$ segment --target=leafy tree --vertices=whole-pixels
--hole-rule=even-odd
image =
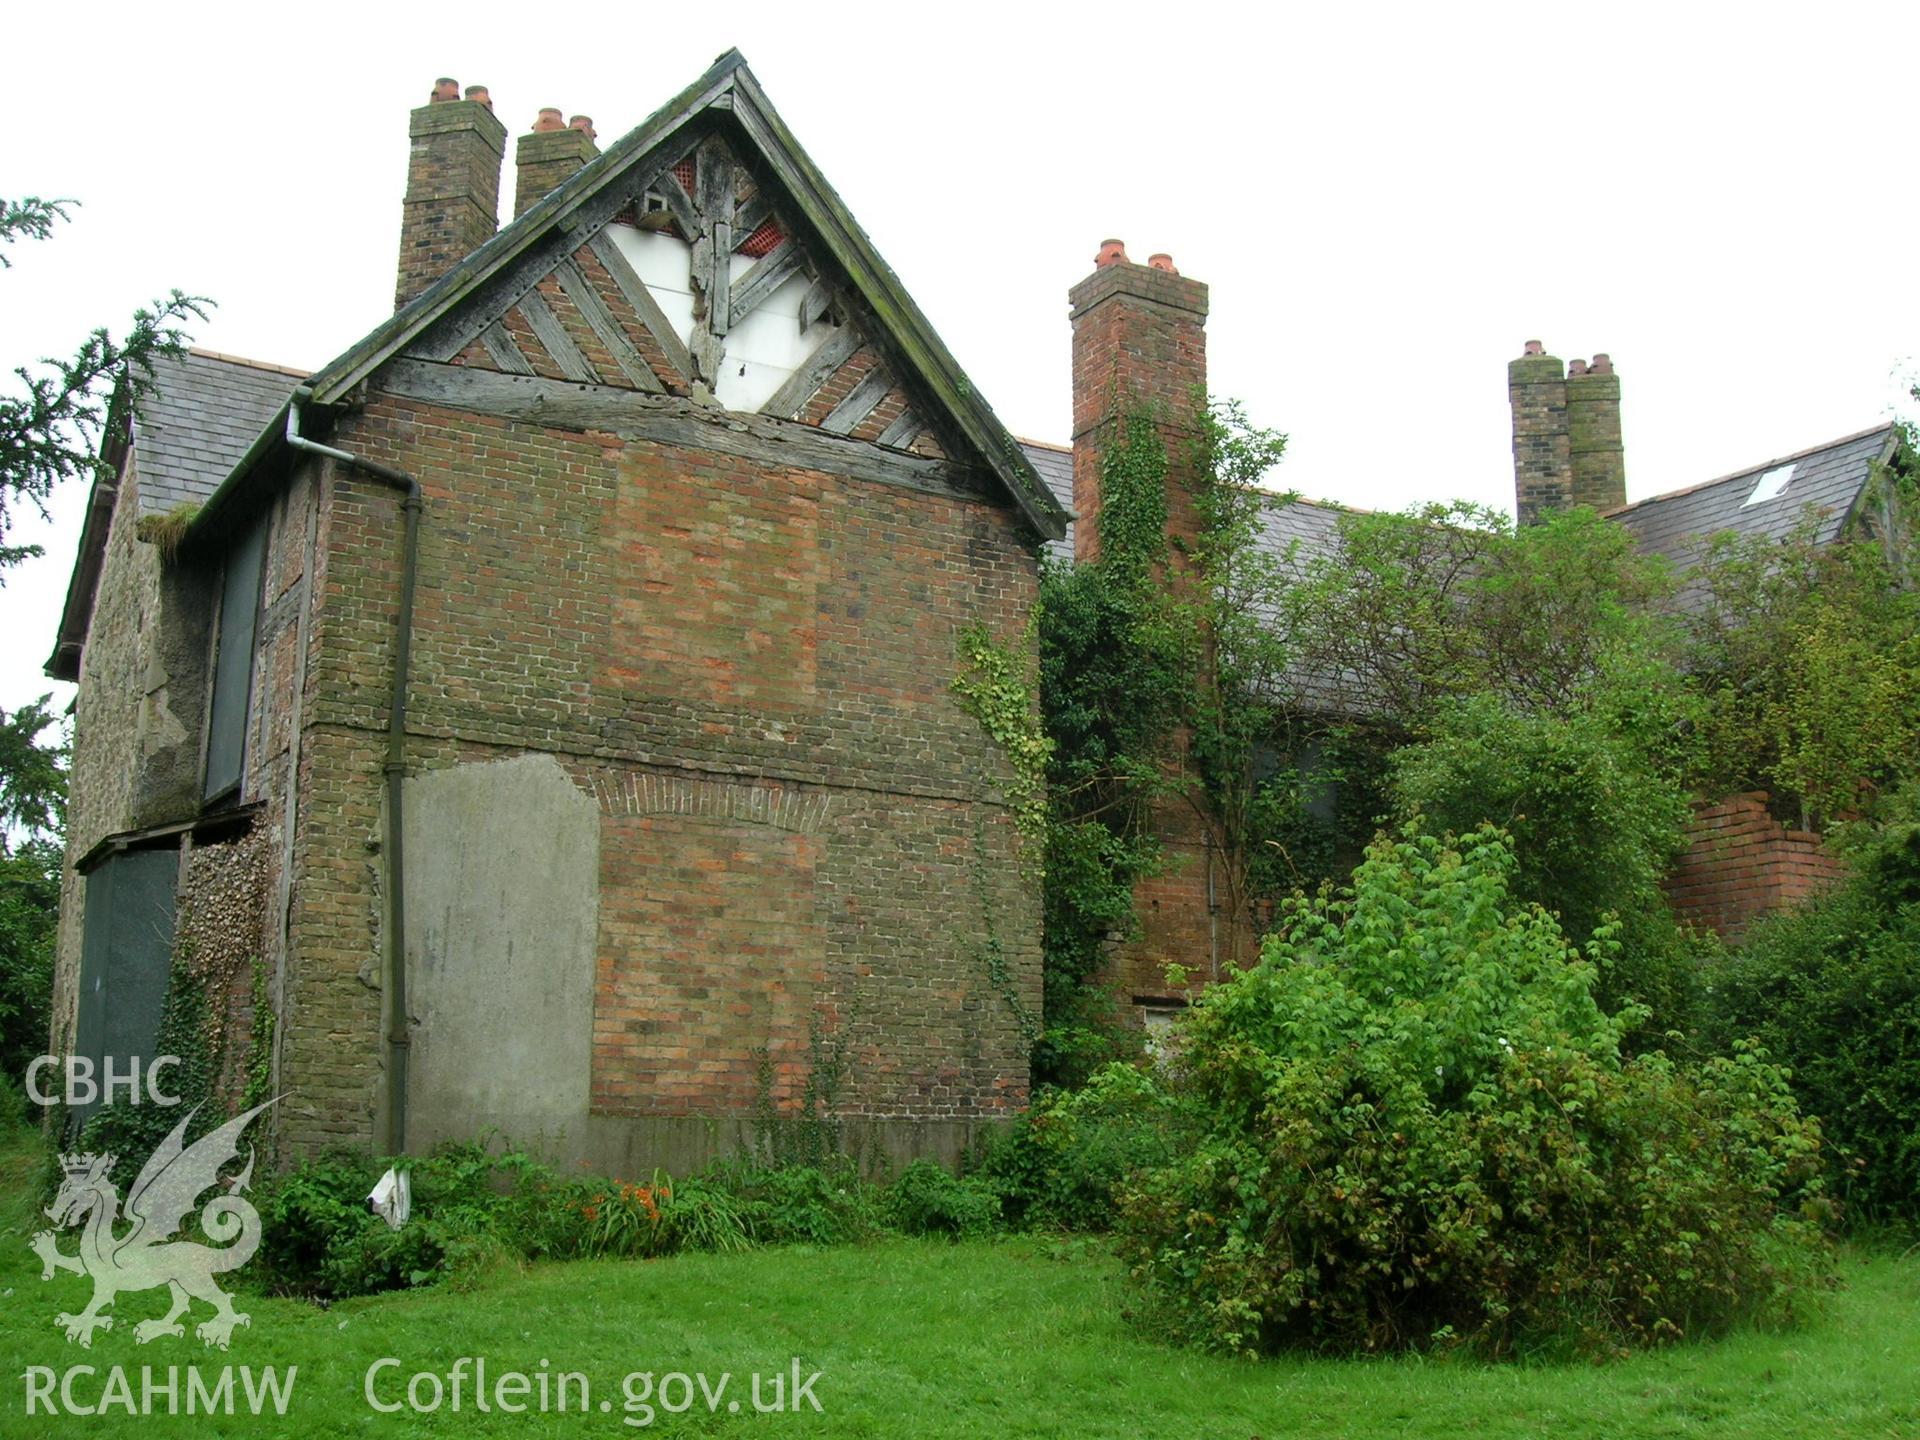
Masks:
[[[1354,513],[1341,517],[1339,545],[1304,559],[1298,581],[1284,595],[1278,611],[1302,668],[1337,706],[1407,733],[1419,733],[1443,705],[1468,697],[1490,694],[1524,711],[1561,712],[1584,705],[1594,680],[1627,657],[1670,656],[1674,644],[1658,610],[1671,585],[1662,565],[1638,554],[1626,530],[1583,508],[1553,512],[1539,524],[1517,528],[1503,514],[1467,502],[1421,506],[1402,513]]]
[[[135,398],[151,384],[154,360],[182,352],[188,339],[182,322],[205,318],[209,301],[174,290],[136,313],[118,340],[105,327],[88,332],[69,359],[50,358],[14,368],[15,390],[0,394],[0,585],[7,567],[41,554],[41,546],[7,544],[21,501],[40,509],[61,481],[92,474],[109,394],[118,382]],[[60,869],[58,837],[63,825],[66,748],[47,696],[10,714],[0,710],[0,1061],[11,1072],[19,1059],[44,1049]],[[13,267],[6,248],[22,240],[46,240],[76,202],[29,197],[18,201],[0,199],[0,270]]]
[[[1262,488],[1261,482],[1285,456],[1286,435],[1251,425],[1237,402],[1214,402],[1206,410],[1194,466],[1199,531],[1190,548],[1193,565],[1188,593],[1202,645],[1189,710],[1192,764],[1198,783],[1187,790],[1195,814],[1219,862],[1220,904],[1236,922],[1226,927],[1222,958],[1227,964],[1241,963],[1240,942],[1268,869],[1273,830],[1296,812],[1300,799],[1293,769],[1261,764],[1264,755],[1293,748],[1293,650],[1286,632],[1274,623],[1278,602],[1291,578],[1289,559],[1265,544],[1266,509],[1295,499]]]
[[[69,359],[43,358],[38,367],[16,366],[17,393],[0,395],[0,543],[11,530],[15,505],[23,498],[41,507],[59,481],[92,473],[107,394],[123,374],[136,394],[152,381],[151,366],[155,358],[182,353],[188,338],[182,323],[190,318],[204,321],[209,301],[175,290],[136,312],[123,338],[116,340],[104,326],[89,332]],[[0,199],[0,247],[26,239],[45,239],[76,202],[29,197],[18,202]],[[40,554],[40,547],[0,546],[0,568]],[[11,258],[0,248],[0,268],[11,268]]]
[[[1832,545],[1818,545],[1811,515],[1784,540],[1720,538],[1699,572],[1704,602],[1691,622],[1689,667],[1705,702],[1696,783],[1709,794],[1765,788],[1779,809],[1807,828],[1875,810],[1878,798],[1920,775],[1920,588],[1906,568],[1902,534]]]
[[[1247,911],[1264,783],[1253,758],[1278,719],[1275,700],[1284,681],[1286,649],[1268,621],[1283,569],[1260,544],[1261,506],[1274,498],[1257,484],[1282,456],[1286,437],[1250,426],[1239,406],[1195,399],[1204,421],[1191,461],[1200,531],[1169,541],[1168,455],[1159,429],[1146,413],[1123,417],[1103,458],[1098,559],[1046,571],[1041,590],[1041,706],[1051,750],[1046,878],[1046,1030],[1035,1058],[1039,1079],[1072,1082],[1117,1050],[1112,1000],[1099,981],[1110,939],[1135,934],[1134,885],[1165,862],[1155,828],[1166,807],[1188,805],[1222,863],[1225,913],[1238,917]],[[1226,960],[1243,927],[1229,924]]]
[[[1491,822],[1513,836],[1516,894],[1557,914],[1569,937],[1584,947],[1603,926],[1614,927],[1599,994],[1611,1008],[1633,1000],[1652,1007],[1637,1041],[1692,1024],[1696,959],[1672,917],[1660,884],[1685,834],[1695,705],[1677,661],[1679,636],[1665,612],[1672,585],[1661,563],[1639,556],[1626,529],[1585,510],[1558,511],[1525,528],[1472,504],[1343,517],[1339,548],[1311,558],[1281,608],[1306,669],[1347,708],[1373,717],[1376,741],[1386,750],[1396,811],[1458,834]]]

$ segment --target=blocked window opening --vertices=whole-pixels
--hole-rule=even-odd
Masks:
[[[203,795],[209,801],[225,798],[239,789],[243,772],[266,537],[266,524],[264,516],[237,541],[227,556],[222,588]]]

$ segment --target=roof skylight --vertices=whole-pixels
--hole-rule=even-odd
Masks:
[[[1743,503],[1743,507],[1773,499],[1783,492],[1792,478],[1795,466],[1791,463],[1768,470],[1762,474],[1748,498]]]

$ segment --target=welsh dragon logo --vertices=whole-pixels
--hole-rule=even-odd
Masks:
[[[116,1157],[111,1154],[62,1155],[64,1180],[46,1214],[56,1228],[39,1232],[30,1243],[43,1262],[43,1281],[64,1269],[93,1278],[92,1302],[79,1314],[62,1313],[55,1318],[70,1340],[89,1348],[96,1329],[111,1329],[114,1317],[104,1313],[118,1293],[169,1286],[172,1304],[164,1318],[144,1320],[134,1328],[138,1343],[185,1335],[181,1319],[195,1298],[213,1306],[216,1313],[196,1326],[195,1334],[207,1345],[227,1349],[233,1329],[250,1323],[215,1282],[215,1275],[241,1267],[254,1254],[260,1239],[259,1213],[242,1194],[249,1184],[254,1161],[249,1147],[245,1168],[199,1211],[199,1226],[214,1246],[173,1238],[201,1195],[218,1183],[221,1169],[239,1156],[239,1140],[247,1125],[274,1100],[239,1115],[187,1147],[183,1137],[198,1107],[184,1116],[146,1162],[131,1186],[122,1217],[118,1191],[110,1179]],[[84,1223],[76,1254],[64,1254],[56,1248],[57,1230]]]

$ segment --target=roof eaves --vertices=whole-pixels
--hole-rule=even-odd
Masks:
[[[96,467],[74,565],[62,606],[55,647],[42,669],[49,678],[76,683],[94,605],[112,511],[117,502],[127,454],[131,416],[127,379],[123,373],[115,383],[104,426],[101,456]]]

